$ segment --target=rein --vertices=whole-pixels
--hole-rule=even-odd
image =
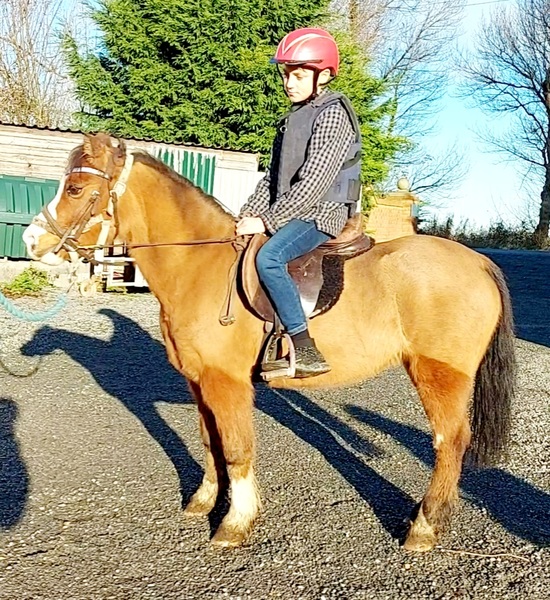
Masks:
[[[219,322],[225,326],[233,324],[236,320],[232,310],[233,302],[237,287],[238,266],[241,257],[250,240],[250,236],[236,236],[214,239],[203,239],[186,241],[134,244],[105,244],[113,220],[117,230],[119,225],[117,206],[119,198],[126,190],[126,186],[133,164],[133,154],[128,154],[124,166],[120,175],[113,187],[109,189],[109,199],[106,211],[110,218],[106,218],[101,214],[96,214],[101,197],[100,190],[94,190],[69,227],[64,232],[46,206],[42,211],[42,215],[45,221],[40,224],[59,238],[59,242],[52,251],[57,252],[62,248],[71,253],[76,253],[81,257],[95,265],[107,264],[91,255],[90,251],[118,248],[132,249],[162,247],[210,245],[231,243],[236,252],[236,256],[229,269],[227,293],[219,317]],[[66,177],[73,173],[87,173],[102,178],[108,182],[112,182],[112,176],[104,171],[90,167],[72,167],[66,174],[60,185],[60,193]],[[83,246],[78,244],[79,236],[99,223],[101,224],[101,230],[96,244]]]
[[[132,244],[125,243],[106,245],[80,245],[79,248],[84,249],[91,249],[93,250],[100,249],[123,248],[132,249],[156,247],[177,246],[207,245],[212,244],[220,244],[237,242],[239,240],[244,239],[248,236],[231,236],[233,237],[220,238],[202,239],[186,241],[154,243]]]

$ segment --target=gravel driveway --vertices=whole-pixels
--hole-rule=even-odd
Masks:
[[[186,521],[180,509],[201,480],[202,453],[196,414],[183,379],[170,368],[160,341],[157,303],[150,294],[109,294],[90,299],[72,297],[68,308],[46,326],[23,323],[0,312],[1,354],[8,369],[22,375],[38,365],[32,377],[16,377],[0,370],[0,598],[8,600],[207,599],[468,599],[541,599],[550,597],[550,406],[550,254],[498,252],[490,254],[508,273],[518,322],[519,392],[515,405],[511,458],[504,464],[482,471],[466,471],[461,482],[461,502],[451,527],[435,551],[421,555],[405,553],[398,545],[409,512],[426,489],[434,459],[426,419],[405,373],[399,368],[363,384],[340,390],[309,393],[277,392],[257,387],[258,473],[264,501],[264,512],[248,545],[233,551],[212,550],[208,542],[223,514],[223,505],[208,521]],[[42,306],[36,299],[18,302],[34,310]]]

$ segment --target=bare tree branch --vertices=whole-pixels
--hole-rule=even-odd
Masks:
[[[409,180],[412,192],[416,194],[424,201],[425,195],[429,193],[429,206],[443,208],[453,199],[458,185],[468,172],[470,165],[465,152],[458,144],[454,143],[432,155],[419,145],[402,157],[391,173],[392,183],[401,175],[406,175]]]
[[[75,103],[72,85],[64,67],[60,46],[60,36],[70,28],[82,23],[82,5],[80,0],[0,0],[0,121],[55,127],[69,124]]]
[[[514,7],[493,12],[490,19],[482,24],[475,53],[464,56],[462,60],[462,69],[467,79],[465,93],[473,99],[479,107],[488,112],[511,114],[513,121],[512,128],[506,133],[497,136],[489,134],[482,136],[497,150],[523,163],[523,169],[537,178],[541,186],[539,219],[535,233],[548,237],[550,222],[550,0],[517,0]]]
[[[447,189],[443,181],[452,180],[455,184],[466,175],[461,162],[453,161],[445,149],[439,157],[430,157],[422,145],[427,136],[434,133],[437,124],[435,118],[448,85],[448,74],[453,70],[453,44],[463,12],[464,0],[334,0],[332,7],[339,11],[352,36],[362,45],[366,54],[371,57],[372,67],[376,74],[385,80],[399,110],[391,126],[395,132],[412,140],[414,150],[398,157],[392,173],[407,172],[410,180],[422,181],[421,190],[429,201],[440,201]],[[438,174],[434,169],[439,167],[443,170]]]

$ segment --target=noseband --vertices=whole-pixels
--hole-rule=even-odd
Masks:
[[[133,154],[127,154],[124,166],[114,186],[109,189],[109,199],[106,212],[109,217],[105,218],[102,213],[96,214],[101,197],[99,189],[92,191],[87,201],[75,217],[69,227],[63,231],[56,220],[45,205],[41,212],[45,222],[37,216],[33,219],[33,223],[45,229],[60,239],[57,245],[50,251],[55,254],[62,248],[70,253],[75,252],[81,257],[93,264],[99,264],[91,252],[78,246],[78,238],[97,224],[101,224],[101,228],[97,242],[98,247],[104,245],[107,239],[113,217],[117,228],[118,227],[117,208],[118,199],[124,194],[134,159]],[[112,182],[112,176],[101,170],[81,165],[66,172],[60,184],[60,192],[64,185],[66,178],[72,174],[79,173],[84,173],[100,177],[108,182]]]

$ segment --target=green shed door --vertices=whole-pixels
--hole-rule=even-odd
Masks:
[[[27,257],[25,246],[22,239],[23,230],[31,223],[32,218],[40,212],[43,206],[53,199],[59,186],[59,181],[24,177],[0,175],[0,257],[17,258],[23,258]]]
[[[213,193],[215,169],[215,155],[179,149],[159,148],[152,153],[159,159],[178,173],[188,179],[195,185],[199,187],[206,193],[211,195]]]

